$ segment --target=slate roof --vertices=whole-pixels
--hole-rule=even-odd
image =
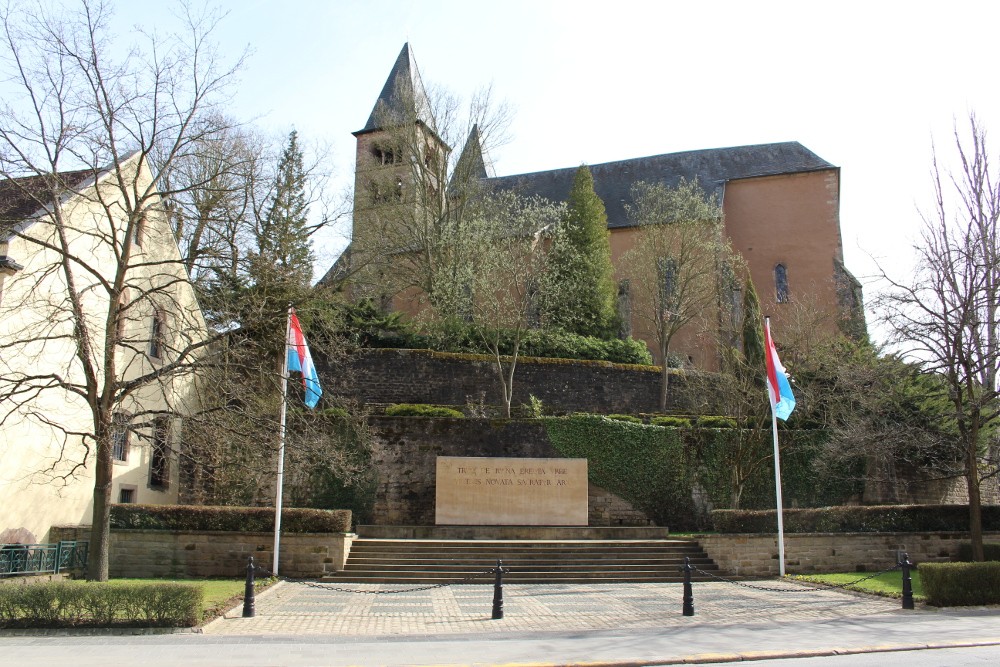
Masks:
[[[453,171],[449,185],[449,190],[465,185],[470,181],[488,179],[490,175],[482,149],[478,123],[472,128]]]
[[[643,181],[676,185],[682,176],[689,181],[695,178],[708,193],[716,193],[721,202],[724,183],[732,180],[782,174],[801,173],[837,168],[796,142],[778,143],[689,151],[590,165],[596,192],[604,202],[607,212],[609,229],[633,226],[624,206],[632,200],[630,190],[634,182]],[[513,190],[525,195],[538,195],[552,201],[566,201],[577,168],[570,168],[485,179],[484,183],[495,188]]]
[[[7,238],[12,227],[32,215],[46,204],[51,192],[52,181],[56,178],[57,189],[62,190],[77,187],[85,181],[96,176],[98,172],[92,169],[81,170],[0,180],[0,239]]]
[[[408,43],[405,43],[394,64],[364,128],[353,134],[357,135],[381,129],[387,123],[402,123],[412,119],[415,111],[417,120],[421,121],[437,135],[437,129],[426,93],[415,61]],[[408,108],[412,103],[416,110]]]

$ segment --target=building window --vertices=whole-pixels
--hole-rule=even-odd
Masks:
[[[153,314],[149,350],[149,356],[154,359],[163,359],[165,336],[165,320],[166,318],[164,310],[160,308],[155,308]]]
[[[152,436],[152,443],[150,459],[150,471],[149,484],[151,488],[159,490],[166,490],[169,486],[169,417],[158,417],[154,422]]]
[[[127,462],[130,448],[130,430],[131,414],[124,412],[114,412],[112,420],[112,430],[111,434],[112,452],[113,461],[122,463]]]
[[[677,309],[677,262],[673,258],[667,257],[658,259],[659,289],[659,304],[664,322],[671,321],[678,316]]]
[[[777,303],[787,303],[790,299],[790,295],[787,277],[787,272],[786,267],[782,264],[777,264],[774,269],[775,291]]]
[[[136,495],[137,491],[136,487],[126,487],[124,486],[120,488],[119,498],[118,502],[121,504],[131,504],[136,502]]]
[[[146,218],[145,213],[142,213],[134,223],[134,241],[135,245],[141,248],[145,240],[146,232]]]
[[[372,149],[372,154],[376,162],[381,165],[389,165],[394,164],[400,161],[396,152],[392,149],[385,146],[375,145]]]
[[[623,279],[618,283],[617,306],[618,316],[620,321],[619,336],[622,339],[626,339],[632,335],[632,303],[630,279]]]

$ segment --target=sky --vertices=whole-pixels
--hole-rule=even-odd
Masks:
[[[353,182],[354,138],[350,133],[363,127],[403,43],[409,42],[425,83],[441,85],[465,99],[486,84],[516,109],[509,143],[491,155],[497,176],[705,148],[797,141],[841,169],[841,224],[846,264],[865,284],[868,300],[879,287],[870,280],[882,265],[895,275],[905,275],[924,209],[932,203],[930,171],[933,140],[943,165],[953,165],[954,127],[967,128],[969,112],[1000,134],[1000,95],[996,80],[996,26],[1000,24],[1000,3],[953,0],[949,2],[691,2],[620,0],[609,3],[551,0],[484,2],[477,0],[239,0],[217,4],[227,14],[215,35],[224,53],[234,57],[245,48],[251,50],[229,109],[271,132],[284,134],[295,128],[303,139],[331,144],[336,188],[348,188]],[[317,239],[317,275],[322,275],[344,245],[343,232]],[[122,25],[163,20],[163,10],[122,4],[117,17]]]

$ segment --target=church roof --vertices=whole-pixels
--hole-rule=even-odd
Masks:
[[[605,204],[609,228],[629,227],[633,224],[626,211],[625,204],[631,202],[631,188],[638,180],[675,186],[682,177],[689,181],[696,179],[707,192],[716,193],[721,203],[723,186],[727,181],[773,175],[810,172],[837,168],[796,142],[778,143],[689,151],[590,165],[595,190]],[[569,194],[577,167],[486,179],[484,183],[495,188],[513,190],[528,196],[537,195],[553,201],[565,201]]]
[[[80,186],[85,180],[96,177],[97,173],[93,168],[52,174],[37,175],[0,180],[0,241],[7,239],[18,224],[50,203],[54,184],[56,191],[68,190]]]
[[[413,120],[420,120],[437,135],[437,128],[431,111],[431,107],[409,44],[405,43],[394,64],[364,128],[354,134],[361,134],[381,129],[387,125],[407,123]]]
[[[449,190],[466,185],[470,181],[476,181],[489,178],[490,175],[482,147],[478,124],[475,124],[472,129],[460,155],[453,171],[449,185]]]

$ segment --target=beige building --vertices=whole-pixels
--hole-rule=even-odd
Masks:
[[[0,543],[46,542],[51,525],[90,523],[93,510],[97,448],[94,405],[103,405],[113,412],[111,438],[111,502],[163,504],[177,502],[180,417],[191,407],[193,373],[187,368],[202,346],[207,330],[150,174],[136,155],[115,169],[89,170],[0,181],[0,428]]]
[[[612,260],[619,286],[619,304],[627,332],[645,342],[659,364],[656,341],[648,325],[629,304],[636,298],[635,275],[623,258],[635,242],[637,224],[628,216],[632,185],[640,181],[670,185],[695,179],[722,204],[727,240],[742,257],[759,296],[764,313],[773,317],[776,331],[802,317],[804,307],[819,312],[818,327],[857,334],[865,329],[860,285],[844,266],[840,221],[840,170],[795,141],[779,143],[710,149],[644,157],[591,165],[595,190],[606,206]],[[469,178],[486,187],[504,189],[565,202],[577,167],[498,177],[491,173],[474,127],[451,173],[446,173],[451,148],[441,139],[408,44],[403,46],[365,126],[358,131],[352,244],[344,258],[331,269],[324,281],[364,264],[366,249],[375,248],[386,238],[402,239],[403,251],[428,247],[428,238],[419,234],[433,226],[435,213],[447,204],[441,183],[450,182],[448,191]],[[715,335],[692,325],[680,331],[670,350],[687,365],[710,370],[718,366]],[[411,285],[389,295],[393,309],[414,314],[424,306],[420,289]],[[416,253],[399,252],[396,270],[404,270]],[[718,321],[718,317],[708,315],[702,322]]]

